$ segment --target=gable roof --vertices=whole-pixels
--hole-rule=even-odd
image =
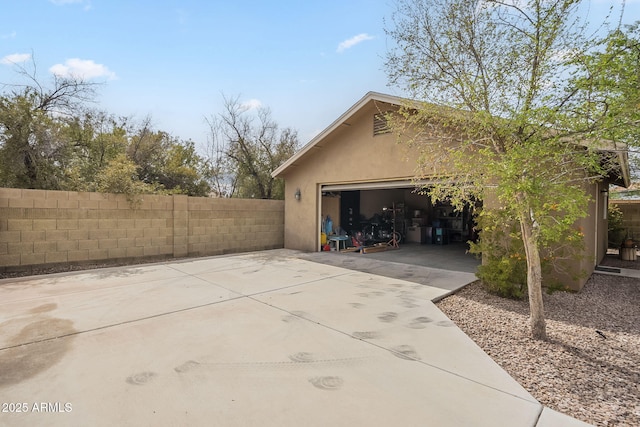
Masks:
[[[271,176],[275,178],[283,174],[286,169],[293,165],[301,158],[314,149],[318,147],[320,143],[328,135],[345,123],[357,112],[363,107],[372,101],[396,105],[402,105],[407,102],[411,102],[408,99],[376,92],[369,92],[351,107],[330,125],[320,133],[312,139],[285,162],[272,172]]]
[[[298,160],[306,155],[315,148],[319,148],[321,143],[326,137],[348,121],[352,117],[362,108],[370,102],[377,102],[401,106],[402,105],[412,104],[417,105],[419,102],[396,96],[370,91],[330,125],[311,140],[286,161],[272,172],[271,176],[275,178],[279,177],[290,167],[294,166]],[[600,151],[606,152],[608,151],[616,157],[619,163],[620,171],[619,177],[611,177],[613,184],[623,187],[627,187],[631,184],[628,157],[626,150],[614,150],[601,147]]]

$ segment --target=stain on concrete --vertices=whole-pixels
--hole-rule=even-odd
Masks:
[[[61,360],[71,347],[74,335],[77,331],[73,327],[73,322],[67,319],[49,318],[30,323],[23,327],[20,332],[9,340],[6,350],[0,350],[0,387],[19,383],[49,369]]]
[[[132,385],[144,385],[153,380],[157,375],[156,373],[148,371],[143,372],[139,373],[129,376],[126,380],[126,382]]]
[[[285,315],[281,317],[281,320],[286,323],[290,323],[299,321],[301,320],[299,317],[291,315]]]
[[[406,308],[416,308],[420,306],[414,302],[415,300],[416,299],[406,298],[402,300],[402,306]]]
[[[349,305],[353,308],[359,309],[365,306],[364,304],[360,303],[350,303]]]
[[[315,357],[312,353],[304,352],[299,352],[288,356],[291,361],[296,362],[307,363],[315,361]]]
[[[129,277],[135,275],[143,274],[145,270],[141,268],[114,268],[112,269],[106,269],[97,273],[97,277],[100,279],[120,277]]]
[[[437,326],[446,327],[451,327],[455,326],[455,323],[449,320],[444,320],[436,323]]]
[[[422,317],[418,317],[412,320],[408,326],[409,327],[415,329],[422,329],[426,327],[426,324],[433,322],[432,318],[427,317],[423,316]]]
[[[179,373],[184,373],[196,368],[200,365],[200,363],[196,361],[190,360],[179,366],[174,368],[175,371]]]
[[[376,339],[381,337],[381,333],[377,331],[357,331],[352,333],[352,336],[359,339]]]
[[[400,295],[397,297],[401,300],[401,305],[406,308],[415,308],[420,306],[416,303],[417,299],[415,298],[413,293],[406,291],[401,291]]]
[[[57,308],[57,304],[55,303],[47,303],[49,304],[44,304],[34,308],[29,311],[30,314],[38,314],[47,312],[55,310]]]
[[[396,312],[385,312],[378,315],[378,319],[382,322],[389,323],[393,322],[397,319],[398,315]]]
[[[406,285],[405,284],[399,283],[392,283],[388,286],[391,286],[395,288],[402,288]]]
[[[412,346],[408,345],[400,345],[390,349],[393,355],[399,358],[406,360],[414,361],[421,360],[421,358]]]
[[[294,316],[305,318],[309,316],[309,315],[307,312],[303,311],[291,311],[290,313]]]
[[[318,377],[309,378],[309,382],[315,387],[322,390],[333,391],[338,390],[343,387],[344,382],[342,378],[337,376],[322,376]]]

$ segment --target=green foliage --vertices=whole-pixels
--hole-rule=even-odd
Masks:
[[[146,125],[130,138],[130,142],[127,148],[127,154],[138,166],[137,172],[140,179],[145,183],[163,188],[168,192],[174,194],[185,194],[193,196],[207,196],[211,189],[205,179],[205,160],[196,153],[195,144],[191,141],[182,142],[166,133],[153,131]]]
[[[87,109],[85,103],[93,98],[93,84],[74,79],[54,77],[51,88],[46,87],[24,68],[18,69],[26,84],[2,87],[12,89],[0,94],[0,187],[85,191],[107,191],[132,195],[148,192],[159,194],[184,194],[192,196],[226,196],[284,199],[284,181],[271,177],[271,172],[294,153],[298,145],[297,132],[289,128],[280,130],[265,107],[254,113],[235,99],[225,100],[225,112],[210,122],[214,144],[204,157],[198,154],[193,141],[182,141],[165,132],[152,129],[149,118],[137,125],[128,118],[119,118],[105,112]]]
[[[108,191],[129,194],[137,194],[142,192],[187,194],[194,196],[208,196],[209,186],[204,177],[204,160],[197,154],[193,141],[183,142],[164,133],[151,130],[145,125],[140,129],[130,125],[126,119],[118,118],[101,111],[68,111],[64,116],[41,107],[44,99],[30,88],[22,92],[0,96],[0,187],[82,191]],[[135,171],[128,170],[133,166]]]
[[[634,24],[613,30],[599,41],[597,48],[576,58],[577,67],[582,71],[573,77],[572,84],[579,89],[577,100],[571,104],[586,120],[593,130],[593,137],[605,139],[612,147],[637,146],[640,138],[640,72],[640,20]]]
[[[204,177],[205,162],[196,152],[193,141],[181,141],[163,132],[150,130],[147,121],[138,128],[126,118],[117,118],[104,112],[86,109],[85,103],[93,98],[95,85],[78,79],[54,77],[50,87],[46,87],[24,68],[19,67],[18,72],[26,80],[25,84],[2,87],[9,90],[0,94],[0,187],[61,190],[122,192],[130,195],[145,192],[186,194],[196,196],[208,196],[209,186]]]
[[[478,269],[476,274],[488,291],[504,297],[519,299],[526,296],[528,287],[527,282],[527,260],[522,239],[520,228],[517,222],[510,220],[506,210],[488,210],[478,209],[477,216],[477,225],[480,231],[480,238],[477,243],[470,243],[470,253],[483,256],[483,263]],[[542,253],[541,266],[543,277],[542,285],[548,294],[560,290],[568,290],[567,286],[553,277],[550,273],[557,272],[572,274],[571,267],[576,261],[583,258],[584,242],[584,235],[580,228],[573,226],[562,230],[560,235],[554,240],[556,244],[547,248]]]
[[[523,259],[517,259],[507,256],[500,256],[490,255],[478,269],[477,275],[481,280],[486,289],[490,292],[505,298],[522,299],[526,294],[526,261]]]
[[[103,172],[108,165],[124,153],[128,144],[128,139],[125,121],[117,119],[104,112],[96,111],[89,111],[67,119],[63,129],[70,143],[69,153],[63,165],[64,171],[67,178],[59,189],[79,191],[99,191],[97,184]]]
[[[202,172],[203,164],[203,159],[196,153],[193,141],[188,141],[183,144],[173,144],[166,153],[162,177],[159,181],[165,188],[171,188],[174,193],[186,194],[194,196],[207,196],[210,189],[208,183],[204,180]]]
[[[406,85],[417,98],[430,101],[408,104],[402,116],[396,119],[394,126],[401,138],[421,149],[418,178],[446,175],[448,180],[430,184],[429,190],[435,200],[449,198],[455,206],[490,196],[496,201],[484,209],[500,209],[505,221],[519,223],[537,251],[554,247],[578,219],[585,217],[589,198],[585,191],[585,186],[608,175],[613,165],[602,161],[601,147],[590,145],[588,139],[594,135],[592,123],[577,115],[575,106],[582,104],[583,89],[569,86],[562,74],[576,75],[576,58],[593,47],[593,43],[571,32],[572,17],[580,1],[527,1],[518,7],[509,3],[488,1],[479,6],[473,2],[444,0],[401,0],[394,21],[397,27],[387,32],[397,41],[397,48],[389,54],[387,65],[392,80]],[[558,51],[566,52],[566,58],[557,56]]]
[[[488,291],[497,295],[508,298],[521,299],[526,295],[527,287],[527,269],[522,240],[517,237],[517,231],[516,227],[509,228],[504,224],[496,226],[491,217],[480,213],[478,226],[482,229],[482,238],[476,243],[471,243],[470,252],[479,255],[483,254],[483,263],[478,269],[476,274]]]
[[[619,248],[621,245],[626,235],[625,230],[623,226],[623,213],[620,208],[616,204],[610,203],[608,207],[608,239],[609,247],[614,247]]]
[[[401,114],[390,121],[400,140],[408,141],[421,151],[417,178],[427,180],[447,176],[430,185],[429,190],[435,200],[449,198],[456,207],[477,200],[484,200],[484,211],[502,219],[502,224],[516,224],[526,257],[528,290],[533,334],[537,339],[546,337],[542,305],[542,266],[545,255],[554,260],[578,254],[573,248],[585,239],[575,227],[576,221],[586,216],[589,198],[584,188],[598,180],[619,178],[626,172],[618,154],[624,147],[616,145],[617,141],[638,141],[625,136],[631,123],[638,124],[638,65],[637,44],[617,35],[602,42],[586,35],[586,22],[579,19],[581,0],[525,0],[520,2],[449,0],[396,0],[397,8],[387,33],[396,42],[387,56],[387,71],[392,83],[403,85],[417,102],[408,102]],[[488,254],[494,257],[495,265],[489,275],[505,284],[518,269],[500,252]]]
[[[0,96],[0,186],[7,187],[53,189],[57,188],[62,178],[57,167],[65,153],[64,140],[58,139],[59,131],[59,124],[45,113],[46,112],[38,108],[38,97],[30,91],[25,91],[9,97]]]
[[[136,165],[129,159],[124,154],[120,154],[110,161],[101,172],[97,179],[96,186],[96,191],[107,193],[125,194],[128,200],[133,206],[137,206],[141,200],[141,194],[158,192],[156,188],[139,180],[136,175]]]

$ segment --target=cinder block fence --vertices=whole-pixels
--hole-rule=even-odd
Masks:
[[[106,262],[120,262],[128,260],[159,259],[177,257],[215,255],[238,252],[282,248],[284,243],[284,202],[275,200],[233,199],[202,198],[179,195],[168,196],[142,195],[140,202],[132,205],[124,195],[78,192],[14,189],[0,188],[0,271],[20,270],[57,264]]]

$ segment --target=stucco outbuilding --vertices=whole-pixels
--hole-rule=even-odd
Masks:
[[[426,244],[460,244],[462,251],[473,234],[471,208],[462,213],[455,213],[447,204],[432,206],[429,197],[417,193],[414,178],[419,153],[416,148],[397,142],[397,137],[385,129],[382,119],[384,114],[406,104],[406,99],[374,92],[369,92],[271,174],[275,177],[283,178],[285,182],[285,248],[307,251],[321,251],[321,235],[324,219],[331,216],[334,226],[350,234],[363,228],[371,217],[381,217],[392,208],[401,221],[394,221],[403,230],[403,239]],[[584,271],[588,275],[567,274],[558,278],[573,289],[580,289],[589,275],[607,252],[607,200],[609,183],[613,182],[625,186],[629,184],[626,153],[619,153],[618,159],[622,173],[617,177],[590,185],[587,189],[592,199],[587,217],[576,224],[584,230],[586,255],[582,261],[576,261],[575,271]],[[436,225],[443,229],[447,239],[435,235]],[[440,165],[439,170],[446,172],[446,165]]]

